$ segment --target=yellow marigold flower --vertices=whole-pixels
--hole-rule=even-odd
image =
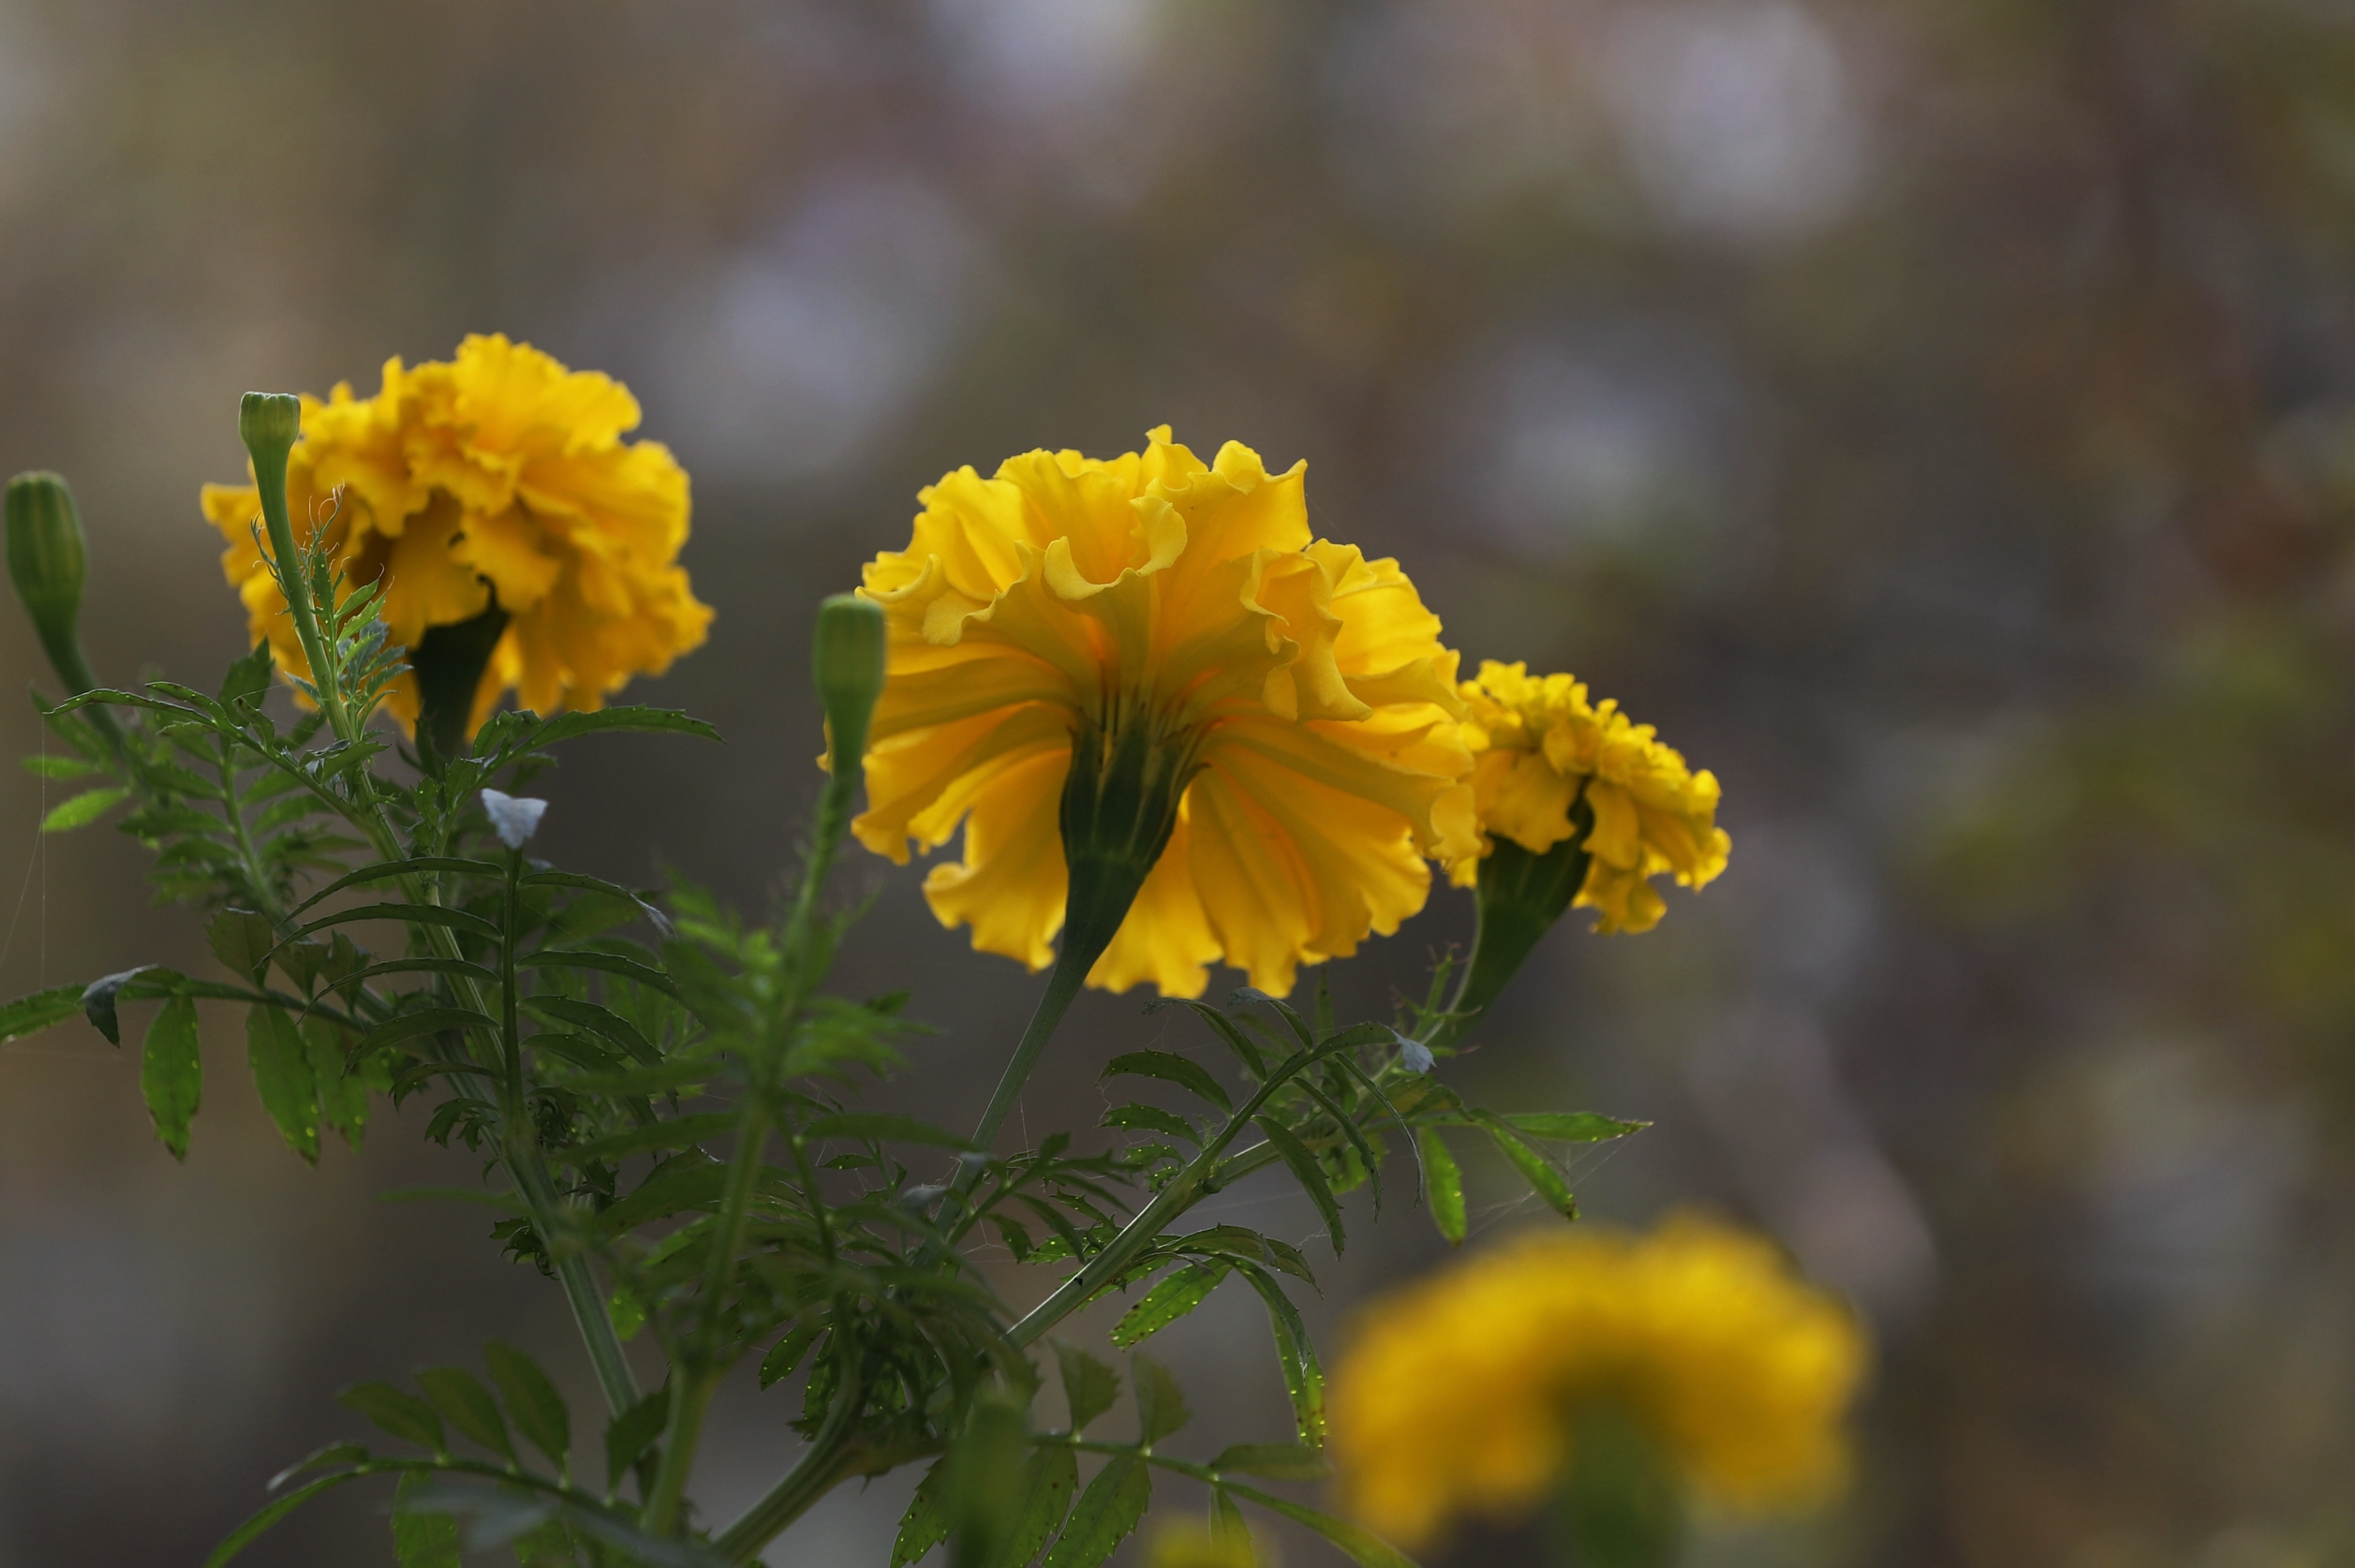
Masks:
[[[1597,930],[1640,932],[1656,925],[1666,907],[1648,879],[1666,873],[1686,887],[1699,888],[1724,870],[1731,841],[1713,822],[1721,791],[1712,774],[1689,770],[1681,755],[1658,740],[1653,727],[1633,723],[1611,700],[1591,705],[1586,686],[1565,673],[1533,678],[1523,664],[1489,661],[1460,689],[1470,711],[1465,738],[1476,756],[1473,779],[1485,854],[1497,835],[1542,855],[1573,834],[1571,811],[1582,791],[1594,825],[1584,845],[1591,860],[1575,905],[1598,910]],[[1450,865],[1457,885],[1474,885],[1479,860],[1469,856]]]
[[[1271,476],[1254,451],[1229,442],[1207,466],[1160,427],[1142,451],[1105,461],[1041,450],[1007,460],[989,480],[963,467],[926,490],[908,550],[881,555],[865,569],[863,592],[887,610],[890,669],[866,762],[870,808],[854,825],[862,843],[898,861],[943,843],[964,824],[963,857],[928,874],[926,895],[944,925],[970,924],[975,947],[1044,967],[1065,916],[1068,878],[1058,812],[1077,734],[1147,743],[1187,781],[1168,843],[1089,981],[1115,991],[1149,980],[1168,996],[1200,995],[1211,962],[1222,960],[1274,995],[1289,991],[1297,966],[1352,954],[1370,931],[1387,935],[1424,905],[1430,878],[1425,856],[1472,853],[1472,821],[1453,653],[1439,643],[1440,625],[1395,562],[1311,537],[1303,496],[1305,464]]]
[[[1459,1514],[1513,1516],[1535,1503],[1570,1462],[1575,1413],[1587,1402],[1612,1401],[1646,1433],[1701,1499],[1736,1512],[1788,1508],[1821,1501],[1844,1480],[1847,1461],[1841,1420],[1867,1366],[1868,1345],[1849,1311],[1794,1275],[1770,1242],[1730,1228],[1687,1217],[1645,1238],[1591,1228],[1537,1233],[1397,1293],[1370,1309],[1330,1384],[1330,1442],[1350,1506],[1371,1526],[1410,1546],[1429,1540]]]
[[[429,629],[469,621],[496,604],[510,617],[481,675],[467,731],[470,735],[510,688],[531,710],[595,709],[636,673],[659,673],[703,641],[712,612],[694,599],[677,555],[689,534],[689,477],[663,445],[621,439],[641,422],[637,400],[604,374],[571,371],[546,353],[498,335],[467,337],[452,362],[385,362],[379,393],[363,400],[340,383],[325,401],[303,397],[303,436],[289,459],[289,504],[297,525],[324,522],[339,564],[355,584],[387,578],[382,612],[393,641],[416,650]],[[253,636],[269,638],[280,669],[308,674],[307,661],[252,535],[259,494],[252,485],[202,487],[201,508],[228,540],[223,570],[246,604]],[[407,724],[418,718],[416,678],[404,676],[388,703]]]

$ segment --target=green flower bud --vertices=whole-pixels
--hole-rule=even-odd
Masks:
[[[885,618],[881,605],[847,593],[827,598],[820,606],[812,658],[813,678],[824,709],[832,757],[863,758],[871,717],[885,685]]]
[[[37,471],[17,475],[8,483],[6,499],[6,546],[9,576],[69,696],[95,687],[77,635],[77,620],[85,583],[85,545],[78,512],[65,479],[54,473]]]
[[[248,392],[242,397],[239,422],[240,436],[259,464],[273,453],[282,462],[301,433],[301,400],[293,394],[275,394]]]

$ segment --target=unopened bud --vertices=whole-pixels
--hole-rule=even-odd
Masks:
[[[82,531],[71,493],[62,475],[36,470],[18,475],[8,482],[6,503],[7,556],[9,574],[20,598],[46,637],[51,622],[60,623],[70,637],[84,588],[85,551]]]
[[[239,422],[240,436],[259,465],[274,453],[281,462],[299,436],[301,428],[301,401],[296,395],[248,392],[242,397]]]
[[[6,498],[6,550],[10,579],[62,680],[74,695],[94,686],[79,644],[76,625],[85,583],[85,546],[77,509],[64,478],[52,472],[35,471],[18,475],[8,481]]]
[[[827,718],[831,756],[855,759],[863,757],[871,717],[885,685],[887,630],[881,606],[852,595],[836,595],[824,599],[820,607],[812,658],[813,677]]]

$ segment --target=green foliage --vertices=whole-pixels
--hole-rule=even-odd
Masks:
[[[142,1045],[141,1089],[159,1140],[176,1160],[184,1160],[188,1148],[191,1122],[200,1101],[201,1080],[198,1016],[193,998],[179,996],[169,1000],[153,1020]]]
[[[1497,1115],[1467,1106],[1429,1074],[1431,1003],[1400,1022],[1338,1026],[1324,997],[1309,1014],[1248,989],[1223,1008],[1187,1001],[1207,1046],[1125,1052],[1105,1069],[1133,1087],[1093,1147],[1060,1131],[1012,1151],[857,1100],[901,1063],[905,996],[848,999],[824,989],[849,922],[822,897],[860,778],[854,764],[831,775],[799,884],[768,918],[749,921],[685,881],[656,894],[548,866],[496,836],[481,792],[520,791],[573,738],[623,731],[717,739],[700,721],[658,708],[494,716],[457,755],[405,753],[370,720],[403,665],[378,615],[378,584],[349,585],[309,548],[280,575],[317,610],[316,713],[275,718],[267,644],[233,663],[214,695],[162,681],[134,691],[92,690],[43,712],[62,748],[33,762],[45,777],[91,781],[42,824],[58,832],[126,806],[118,826],[154,851],[157,894],[200,910],[216,977],[143,966],[0,1007],[0,1041],[83,1015],[119,1042],[122,1007],[160,1003],[141,1045],[141,1089],[164,1148],[185,1158],[201,1098],[199,1002],[237,1004],[259,1099],[290,1149],[315,1162],[330,1132],[357,1147],[378,1100],[424,1102],[427,1136],[481,1155],[496,1241],[564,1288],[604,1395],[602,1467],[576,1483],[573,1414],[541,1364],[511,1345],[486,1347],[486,1378],[454,1366],[347,1389],[341,1402],[407,1453],[337,1443],[279,1478],[307,1477],[234,1531],[211,1561],[223,1564],[303,1501],[366,1476],[397,1476],[392,1531],[403,1564],[454,1564],[462,1552],[510,1548],[530,1568],[741,1563],[840,1480],[933,1457],[893,1550],[900,1568],[945,1544],[959,1568],[1096,1568],[1139,1523],[1160,1468],[1207,1485],[1222,1521],[1243,1501],[1299,1519],[1365,1563],[1403,1561],[1354,1528],[1234,1478],[1308,1483],[1323,1475],[1324,1372],[1286,1281],[1315,1282],[1298,1247],[1237,1223],[1186,1228],[1196,1204],[1256,1172],[1281,1166],[1341,1249],[1349,1194],[1398,1195],[1401,1151],[1443,1235],[1465,1235],[1463,1180],[1441,1129],[1477,1131],[1552,1208],[1574,1214],[1568,1185],[1536,1146],[1621,1137],[1640,1125],[1590,1115]],[[1093,1299],[1133,1294],[1110,1339],[1125,1350],[1180,1319],[1237,1277],[1266,1309],[1293,1441],[1232,1446],[1205,1466],[1163,1451],[1189,1420],[1178,1383],[1153,1361],[1132,1362],[1138,1436],[1125,1444],[1087,1436],[1118,1402],[1120,1375],[1079,1346],[1055,1344],[1069,1425],[1033,1430],[1037,1341]],[[700,1427],[718,1382],[749,1356],[770,1396],[794,1401],[808,1454],[744,1520],[699,1534],[687,1490]],[[1014,1315],[968,1255],[986,1241],[1062,1277],[1037,1309]],[[667,1380],[644,1392],[621,1347],[645,1338]]]

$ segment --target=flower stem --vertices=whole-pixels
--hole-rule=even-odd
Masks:
[[[730,1562],[749,1562],[764,1546],[850,1472],[846,1463],[854,1443],[854,1420],[865,1400],[865,1390],[852,1367],[847,1366],[823,1425],[795,1467],[712,1543]]]
[[[287,498],[288,454],[296,434],[285,400],[248,392],[241,411],[241,430],[253,459],[264,520],[291,615],[311,667],[314,686],[336,739],[348,743],[356,738],[291,529]],[[637,1386],[588,1260],[577,1252],[558,1256],[555,1220],[563,1205],[526,1117],[519,1121],[511,1118],[500,1161],[553,1261],[613,1414],[619,1415],[638,1401]],[[397,833],[364,769],[355,781],[346,815],[363,832],[380,861],[404,859]],[[438,884],[414,876],[399,879],[404,897],[414,903],[440,903]],[[453,934],[442,926],[425,926],[423,936],[437,957],[462,958]],[[489,1013],[475,984],[462,976],[452,976],[454,998],[476,1012]]]
[[[1008,1117],[1039,1058],[1082,985],[1098,954],[1075,953],[1068,945],[1057,959],[1045,989],[975,1129],[972,1139],[975,1146],[986,1149]]]

